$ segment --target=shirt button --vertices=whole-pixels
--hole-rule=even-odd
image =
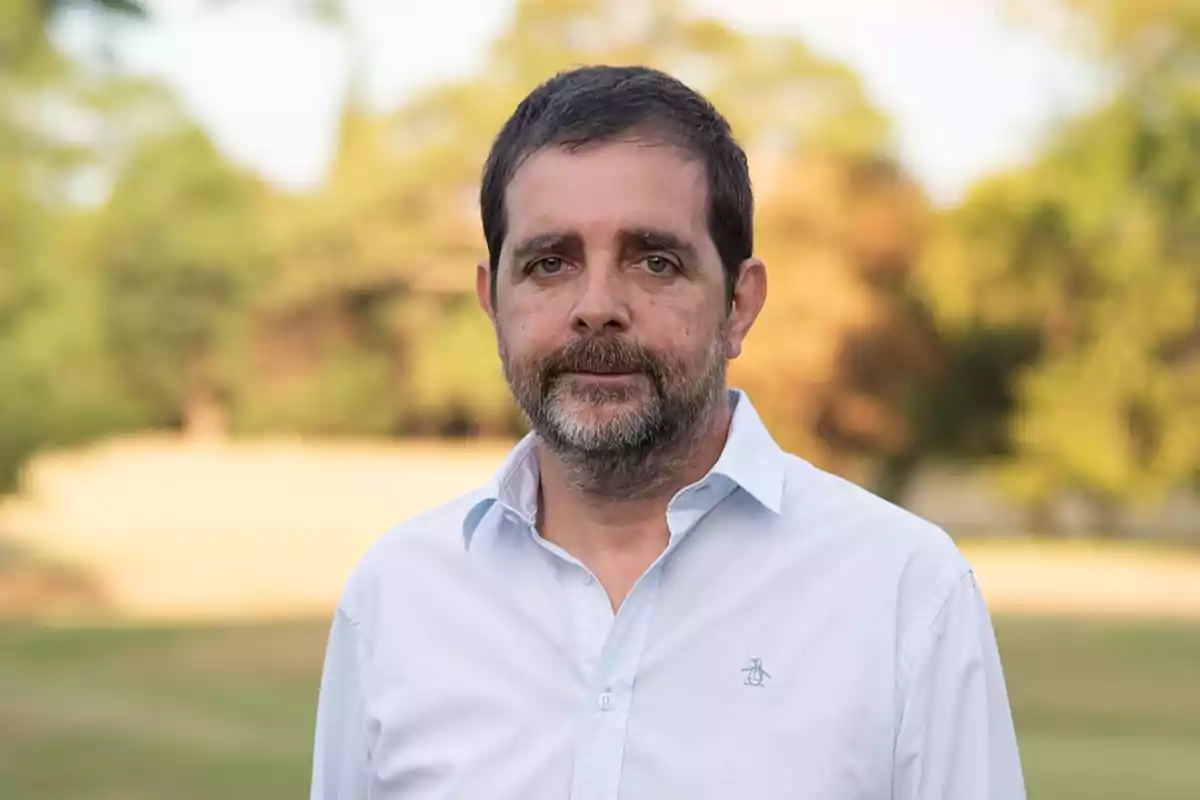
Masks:
[[[599,697],[599,702],[598,704],[601,711],[607,711],[612,709],[615,703],[614,696],[609,692],[604,692]]]

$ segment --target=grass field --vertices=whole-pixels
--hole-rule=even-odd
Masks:
[[[289,799],[305,796],[316,686],[326,631],[323,621],[234,627],[82,629],[0,627],[0,797],[8,799],[181,800],[222,798]],[[1000,617],[997,623],[1026,768],[1030,797],[1036,800],[1194,800],[1200,797],[1200,622]]]

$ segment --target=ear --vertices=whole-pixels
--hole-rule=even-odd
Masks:
[[[767,283],[766,268],[762,260],[757,258],[750,258],[739,264],[739,275],[735,285],[727,330],[726,347],[726,357],[730,359],[737,358],[741,353],[744,340],[765,304],[767,293]]]
[[[495,312],[491,300],[491,274],[490,263],[485,259],[477,263],[476,288],[477,300],[481,308],[493,323],[495,323]]]

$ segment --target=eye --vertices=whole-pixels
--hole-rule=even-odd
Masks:
[[[526,269],[527,274],[537,271],[547,275],[553,275],[562,271],[564,267],[564,263],[563,259],[555,256],[548,256],[539,259],[531,263]]]
[[[677,269],[675,264],[670,258],[660,255],[651,255],[642,259],[642,263],[648,272],[655,275],[665,275],[669,274]]]

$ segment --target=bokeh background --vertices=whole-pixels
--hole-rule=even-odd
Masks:
[[[995,617],[1032,798],[1200,798],[1200,3],[1195,0],[852,0],[782,3],[765,0],[208,0],[0,0],[0,798],[293,798],[305,796],[316,690],[328,621],[345,577],[369,543],[396,522],[485,481],[523,427],[507,396],[488,325],[471,294],[474,265],[484,251],[476,210],[477,177],[492,136],[523,94],[558,69],[582,62],[647,63],[670,70],[712,97],[748,148],[758,199],[757,235],[772,276],[769,303],[733,371],[784,446],[945,526],[973,562]]]

